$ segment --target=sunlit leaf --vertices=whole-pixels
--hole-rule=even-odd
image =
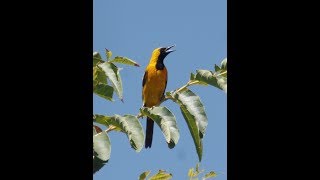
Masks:
[[[215,177],[218,175],[214,172],[212,171],[210,172],[205,175],[204,180]]]
[[[96,66],[97,67],[93,67],[93,80],[96,81],[100,83],[107,84],[107,77],[102,69]]]
[[[186,88],[184,90],[177,92],[168,92],[166,96],[170,96],[175,99],[175,100],[179,105],[183,116],[187,123],[190,132],[194,141],[194,142],[197,152],[199,159],[199,161],[201,161],[202,155],[202,148],[203,150],[202,142],[201,138],[202,139],[205,133],[206,128],[208,123],[207,118],[204,107],[199,97],[190,90]]]
[[[112,52],[106,48],[105,47],[105,51],[107,59],[108,61],[112,56]]]
[[[175,117],[170,111],[170,110],[165,107],[155,107],[149,108],[145,107],[140,109],[140,112],[144,115],[149,117],[154,121],[155,121],[160,128],[165,138],[169,148],[173,148],[178,142],[180,136]]]
[[[129,65],[140,67],[140,65],[134,61],[126,57],[116,56],[118,57],[116,57],[112,60],[108,62],[119,63]]]
[[[146,178],[150,173],[150,171],[146,171],[144,172],[139,176],[139,180],[146,180]]]
[[[190,177],[196,177],[198,175],[195,173],[193,168],[191,168],[190,170],[189,168],[188,175]]]
[[[220,69],[220,67],[215,64],[215,71],[219,71]]]
[[[227,58],[223,59],[223,61],[221,63],[221,69],[227,70]]]
[[[159,170],[160,171],[149,179],[152,180],[170,180],[172,178],[172,174],[165,172],[167,171]]]
[[[118,115],[111,116],[95,115],[93,121],[97,123],[102,124],[108,127],[111,125],[115,127],[114,131],[115,130],[120,131],[126,134],[130,142],[131,147],[135,149],[137,151],[135,152],[140,152],[143,147],[145,139],[144,131],[140,122],[135,116],[131,115],[126,115],[122,116]]]
[[[113,63],[105,62],[106,63],[99,64],[99,66],[105,73],[105,74],[109,79],[112,82],[114,89],[118,95],[121,100],[123,99],[123,95],[122,82],[120,75],[119,70]]]
[[[99,53],[97,52],[93,52],[93,66],[95,66],[99,63],[103,63],[104,62]]]
[[[192,75],[190,80],[197,80],[199,81],[203,84],[208,84],[216,87],[220,89],[222,89],[218,84],[217,80],[215,76],[213,76],[213,73],[211,71],[207,70],[197,70],[195,75]]]
[[[221,87],[224,92],[227,93],[227,78],[222,76],[217,76],[217,82],[219,86],[220,87]]]
[[[178,92],[174,92],[172,93],[173,97],[174,98],[179,101],[180,107],[181,107],[185,108],[192,117],[192,120],[195,121],[197,126],[199,130],[200,137],[202,138],[205,133],[205,132],[208,122],[206,114],[205,109],[201,101],[199,96],[198,96],[189,89],[188,90],[187,88],[182,91]]]
[[[111,146],[110,141],[108,135],[97,126],[93,125],[93,154],[94,152],[93,159],[93,173],[94,173],[101,169],[108,161],[110,157],[111,151]]]
[[[114,101],[112,100],[113,94],[113,87],[110,86],[106,84],[98,84],[96,85],[95,86],[93,92],[97,95],[110,101]]]
[[[110,158],[111,148],[110,141],[108,136],[107,133],[103,132],[101,132],[93,136],[93,148],[96,153],[98,158],[104,161],[106,161]]]

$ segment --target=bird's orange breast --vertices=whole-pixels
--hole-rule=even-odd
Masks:
[[[148,65],[146,69],[147,77],[146,75],[145,83],[143,89],[143,101],[146,107],[150,107],[154,106],[159,105],[166,87],[167,79],[167,69],[165,68],[161,70],[157,70],[154,65]]]

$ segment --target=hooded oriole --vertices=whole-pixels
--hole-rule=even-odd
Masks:
[[[142,84],[142,98],[144,107],[151,107],[159,105],[164,95],[167,83],[167,70],[163,62],[165,57],[170,53],[174,51],[170,49],[175,46],[174,46],[156,48],[152,53],[148,66],[146,68]],[[154,122],[151,118],[147,117],[146,130],[145,148],[151,147],[152,143]]]

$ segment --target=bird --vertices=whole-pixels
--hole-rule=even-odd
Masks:
[[[153,50],[149,63],[146,68],[143,78],[142,85],[142,95],[143,107],[151,107],[160,105],[161,102],[164,97],[165,90],[167,85],[168,73],[167,69],[164,64],[164,60],[168,54],[176,50],[170,49],[176,46],[174,45],[166,47],[160,47]],[[145,148],[151,148],[152,143],[153,133],[154,122],[151,118],[147,117],[146,128]]]

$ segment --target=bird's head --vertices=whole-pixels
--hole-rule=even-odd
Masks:
[[[151,61],[154,61],[155,63],[159,63],[163,64],[163,61],[167,55],[174,51],[176,51],[171,49],[172,48],[176,46],[174,45],[171,46],[165,47],[161,47],[157,48],[153,51]]]

